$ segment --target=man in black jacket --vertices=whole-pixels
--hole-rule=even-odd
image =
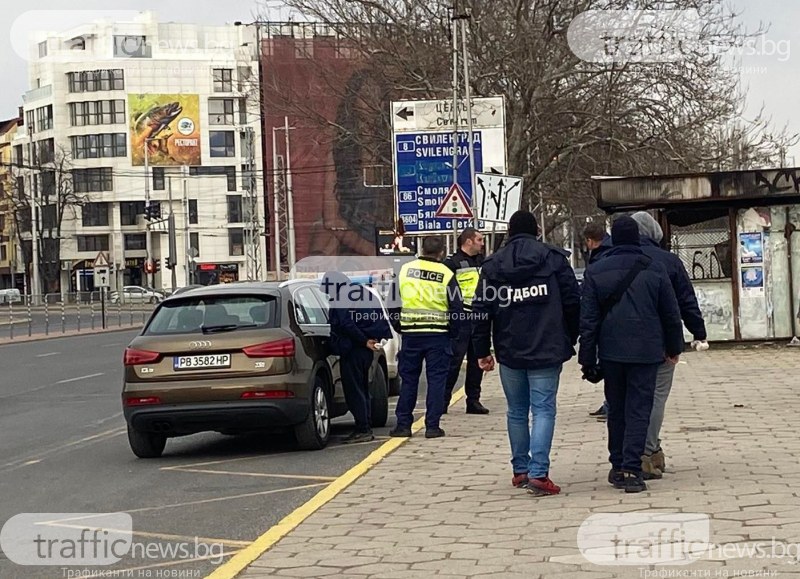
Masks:
[[[605,382],[605,393],[608,404],[609,459],[612,466],[609,476],[609,483],[628,492],[640,492],[647,488],[642,475],[642,460],[652,407],[658,368],[666,359],[675,365],[683,348],[683,337],[677,300],[664,267],[645,255],[641,249],[637,223],[630,216],[621,216],[612,225],[613,248],[599,261],[589,266],[585,274],[581,304],[579,361],[586,377],[597,376],[601,367]]]
[[[331,352],[340,356],[340,366],[343,389],[347,405],[355,421],[355,430],[343,441],[347,444],[375,440],[371,428],[371,403],[369,391],[369,371],[377,345],[383,339],[392,338],[389,322],[385,317],[377,297],[366,288],[352,282],[345,274],[338,272],[328,272],[323,279],[321,287],[330,297],[331,305],[329,312],[331,331]]]
[[[587,267],[601,258],[608,250],[612,248],[611,237],[607,232],[605,226],[593,221],[585,227],[583,233],[584,243],[586,250],[585,258]],[[589,413],[589,415],[601,421],[606,419],[608,407],[607,402],[604,400],[603,404],[595,411]]]
[[[530,493],[537,496],[560,493],[560,488],[549,479],[550,457],[556,414],[556,399],[562,365],[573,356],[578,333],[580,295],[577,282],[564,250],[537,241],[538,226],[534,215],[527,211],[517,211],[509,220],[507,245],[485,260],[473,305],[474,324],[473,343],[480,367],[487,372],[495,367],[491,351],[492,341],[500,370],[500,377],[508,405],[507,426],[512,452],[513,486],[527,488]],[[529,421],[530,411],[533,415],[532,426]]]
[[[683,323],[694,338],[693,344],[703,345],[707,346],[707,335],[703,317],[692,285],[681,259],[676,255],[659,247],[664,234],[658,223],[649,213],[642,211],[633,214],[632,218],[637,222],[641,240],[641,246],[643,253],[664,266],[676,295]],[[654,400],[642,464],[644,479],[661,478],[665,467],[665,459],[659,437],[667,401],[673,382],[675,365],[665,361],[659,368],[656,381]]]
[[[466,408],[467,414],[488,414],[489,410],[484,407],[480,400],[483,371],[479,368],[472,344],[472,336],[473,324],[468,319],[462,326],[461,335],[453,341],[453,352],[446,384],[444,404],[444,413],[446,413],[451,401],[453,391],[458,380],[465,355],[467,359],[467,365],[465,378]],[[472,311],[472,304],[479,280],[480,270],[483,260],[482,254],[484,243],[483,235],[477,230],[468,226],[459,236],[458,241],[459,249],[451,256],[444,260],[444,264],[452,270],[461,291],[464,310],[468,316]]]

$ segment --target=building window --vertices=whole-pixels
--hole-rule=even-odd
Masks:
[[[73,103],[69,103],[71,126],[83,126],[107,124],[125,124],[125,104],[124,100],[107,100],[103,101],[89,101]]]
[[[163,167],[153,167],[152,182],[152,188],[157,191],[159,190],[163,191],[166,187],[165,183],[166,183],[165,175]]]
[[[55,143],[54,139],[47,139],[36,142],[33,149],[34,156],[33,163],[35,165],[39,165],[47,163],[51,163],[55,161]]]
[[[26,119],[25,123],[29,130],[29,133],[32,134],[36,132],[35,114],[35,110],[30,110],[26,112]]]
[[[74,158],[79,159],[98,158],[121,157],[127,156],[127,139],[125,133],[107,133],[101,134],[74,136],[70,137],[72,146],[72,153]]]
[[[126,251],[139,250],[146,250],[146,234],[124,234],[124,247]]]
[[[90,252],[109,251],[109,235],[83,235],[77,237],[78,252]]]
[[[113,190],[113,179],[111,167],[104,167],[100,168],[80,169],[72,169],[72,176],[73,188],[76,193],[100,192]]]
[[[86,203],[82,208],[82,223],[84,227],[88,227],[109,226],[109,218],[108,203],[101,203]]]
[[[146,36],[132,35],[115,35],[113,39],[114,45],[114,56],[124,58],[147,58],[152,56],[152,51],[148,45]]]
[[[209,125],[234,125],[234,99],[209,99],[208,103]]]
[[[39,43],[38,44],[38,52],[39,58],[43,58],[47,56],[48,52],[48,50],[47,41],[43,41]]]
[[[4,245],[0,246],[0,261],[4,262],[8,260],[7,253],[7,247],[4,243]]]
[[[196,199],[190,199],[188,205],[189,205],[188,210],[188,214],[189,212],[188,218],[189,224],[198,224],[198,207]]]
[[[56,205],[52,204],[48,204],[41,207],[40,211],[41,213],[41,223],[42,229],[47,230],[51,230],[56,228]]]
[[[236,166],[206,166],[204,167],[190,167],[190,176],[224,175],[227,177],[227,191],[237,191],[236,174]]]
[[[237,229],[228,229],[229,243],[229,256],[244,256],[243,239],[243,229],[237,227]]]
[[[212,69],[213,87],[213,92],[232,92],[232,83],[233,69],[217,69]]]
[[[36,108],[36,123],[39,131],[51,130],[53,126],[53,107],[52,105]]]
[[[236,195],[229,195],[227,198],[227,205],[228,223],[243,223],[242,206],[242,196]]]
[[[105,69],[99,70],[74,72],[68,73],[68,82],[69,92],[74,93],[91,92],[115,90],[124,90],[124,74],[122,69]]]
[[[47,199],[56,195],[56,175],[55,171],[45,171],[33,176],[38,186],[40,195],[42,198]]]
[[[235,157],[235,137],[233,131],[209,131],[210,151],[210,157]]]
[[[192,253],[194,258],[198,258],[200,254],[199,239],[199,233],[195,232],[191,232],[190,235],[190,256]],[[194,252],[191,251],[194,250]]]
[[[134,201],[132,202],[120,202],[120,217],[121,225],[128,226],[137,225],[137,219],[138,215],[143,215],[145,212],[145,201]]]
[[[14,164],[19,166],[23,165],[23,149],[22,145],[14,145]]]

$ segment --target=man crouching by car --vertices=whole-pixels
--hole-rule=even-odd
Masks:
[[[375,296],[361,285],[353,283],[346,275],[340,272],[329,272],[324,276],[321,286],[330,299],[331,352],[340,357],[341,377],[346,403],[355,421],[355,429],[343,442],[347,444],[375,440],[371,428],[369,382],[369,370],[380,340],[392,338],[391,329]]]

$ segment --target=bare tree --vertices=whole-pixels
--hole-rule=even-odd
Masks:
[[[7,193],[13,209],[12,213],[17,237],[27,272],[33,267],[32,236],[36,235],[39,248],[39,272],[43,288],[31,288],[32,293],[47,293],[60,291],[61,247],[63,227],[65,218],[77,219],[76,208],[85,204],[88,196],[74,192],[71,157],[67,151],[60,148],[50,154],[38,155],[38,163],[32,166],[22,168],[18,167],[12,174],[12,186]],[[34,201],[32,187],[36,189],[35,204],[38,208],[38,228],[34,227],[33,211]],[[25,187],[26,176],[30,176],[28,183],[33,184]]]
[[[747,31],[737,24],[737,13],[716,0],[460,0],[459,10],[471,14],[469,39],[473,95],[503,95],[506,99],[508,172],[525,177],[524,206],[544,205],[548,231],[577,215],[596,213],[590,176],[692,172],[775,164],[782,150],[797,142],[797,137],[775,129],[762,114],[751,120],[742,119],[744,96],[737,70],[723,52],[708,47],[735,47],[762,31]],[[405,98],[448,98],[451,80],[450,34],[452,1],[436,0],[287,0],[288,4],[308,18],[333,28],[338,42],[354,53],[358,64],[371,81],[372,91],[359,91],[359,104],[372,120],[353,131],[334,126],[333,120],[314,111],[300,94],[283,91],[283,108],[322,127],[333,128],[332,138],[348,138],[375,154],[376,162],[391,165],[389,101]],[[628,61],[590,62],[579,59],[568,44],[569,24],[584,11],[609,9],[695,9],[702,25],[696,42],[684,48],[680,59],[654,63]],[[315,88],[342,94],[337,71],[318,67]]]

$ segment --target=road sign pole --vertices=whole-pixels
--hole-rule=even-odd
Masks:
[[[104,287],[100,288],[101,299],[101,309],[102,329],[106,329],[106,311],[105,304],[106,288]]]
[[[459,165],[458,161],[459,139],[459,121],[458,80],[458,22],[457,3],[454,1],[452,20],[453,68],[453,82],[452,86],[453,98],[452,114],[453,124],[453,185],[458,185],[458,171]],[[452,223],[454,246],[456,246],[458,237],[457,222],[454,218]]]
[[[467,42],[467,25],[468,15],[464,15],[460,22],[462,34],[463,61],[466,109],[469,153],[470,180],[472,191],[472,207],[474,226],[477,229],[479,225],[479,215],[477,209],[475,181],[475,171],[473,119],[469,65],[469,48]]]

